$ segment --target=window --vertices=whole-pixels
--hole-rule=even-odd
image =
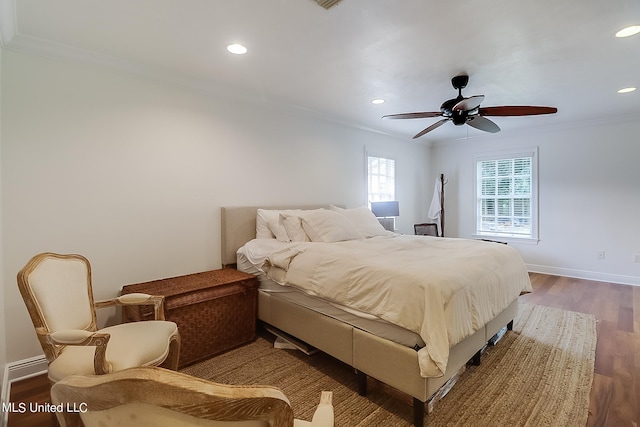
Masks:
[[[491,236],[516,241],[537,241],[538,235],[537,228],[537,148],[488,154],[475,156],[476,178],[476,237],[482,237]]]
[[[371,156],[367,156],[368,162],[368,202],[387,201],[395,201],[395,160],[388,158]]]

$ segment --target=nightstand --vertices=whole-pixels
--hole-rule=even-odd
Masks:
[[[122,288],[122,294],[137,293],[145,293],[164,296],[165,319],[177,323],[181,339],[180,368],[242,345],[253,340],[256,335],[257,299],[258,280],[255,276],[232,269],[221,269],[142,283],[127,285]],[[126,321],[146,320],[152,318],[153,313],[143,307],[130,307],[122,313]]]

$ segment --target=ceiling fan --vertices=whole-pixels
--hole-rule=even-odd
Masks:
[[[492,133],[500,131],[499,126],[484,116],[522,116],[531,115],[552,114],[557,112],[557,108],[540,106],[507,106],[479,107],[485,95],[478,95],[467,98],[462,96],[462,89],[466,87],[469,80],[469,75],[456,75],[451,80],[453,87],[458,90],[458,97],[445,101],[438,112],[420,112],[386,115],[382,118],[391,119],[409,119],[439,117],[443,118],[415,135],[414,140],[439,127],[446,122],[451,121],[457,126],[466,124],[480,130]]]

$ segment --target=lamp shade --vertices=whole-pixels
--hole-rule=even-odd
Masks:
[[[399,216],[399,201],[386,201],[384,202],[371,202],[371,210],[373,214],[377,217],[392,217]]]

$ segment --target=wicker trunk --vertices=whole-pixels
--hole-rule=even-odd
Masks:
[[[165,296],[165,319],[177,323],[182,342],[179,367],[183,367],[252,341],[255,337],[257,310],[257,296],[258,282],[256,277],[233,269],[222,269],[124,286],[121,294],[138,293],[145,293]],[[135,321],[153,319],[152,309],[129,308],[123,313],[126,321]]]

